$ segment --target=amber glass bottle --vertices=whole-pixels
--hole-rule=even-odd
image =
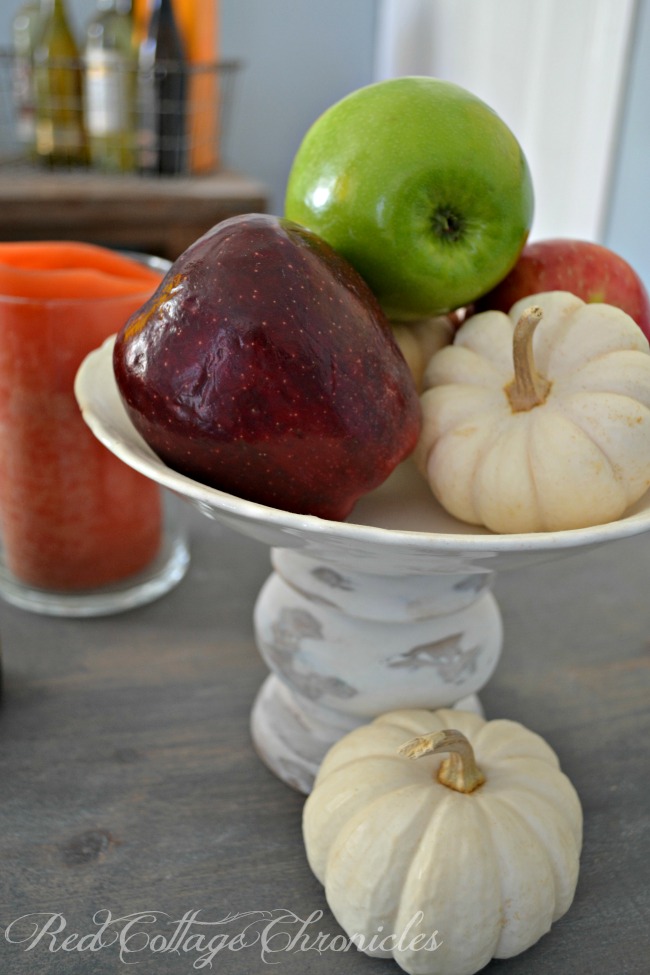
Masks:
[[[39,158],[52,165],[78,165],[88,163],[88,152],[83,120],[83,73],[77,45],[70,26],[64,0],[44,0],[44,14],[42,32],[34,54],[34,84],[36,107],[36,121],[35,128],[36,152]]]

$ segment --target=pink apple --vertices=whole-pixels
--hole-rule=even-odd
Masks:
[[[558,290],[569,291],[587,302],[603,302],[621,308],[636,321],[648,338],[650,338],[650,299],[643,283],[636,271],[617,253],[599,244],[575,239],[558,238],[533,242],[526,245],[512,271],[492,290],[479,300],[476,310],[495,309],[507,312],[518,299],[537,293]]]

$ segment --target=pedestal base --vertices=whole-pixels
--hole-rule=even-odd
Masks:
[[[276,675],[270,675],[263,684],[254,703],[251,718],[251,732],[256,751],[264,763],[284,782],[303,794],[309,794],[319,767],[327,751],[344,734],[363,723],[364,719],[351,719],[343,725],[337,723],[337,716],[334,711],[327,715],[322,711],[318,714],[303,709],[287,687]],[[456,702],[453,707],[474,712],[482,715],[483,711],[478,695],[473,694]],[[331,715],[332,723],[326,721]]]
[[[443,572],[395,576],[357,572],[323,563],[292,550],[273,550],[274,571],[260,593],[254,612],[258,649],[273,674],[264,684],[254,704],[251,727],[254,743],[261,758],[284,782],[303,792],[309,792],[319,765],[329,748],[347,732],[382,713],[399,708],[480,707],[476,694],[491,676],[500,655],[502,636],[500,613],[489,588],[491,573]]]

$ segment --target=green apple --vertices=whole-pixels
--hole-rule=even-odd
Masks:
[[[508,127],[490,107],[463,87],[431,77],[405,77],[374,83],[351,93],[322,114],[307,132],[292,163],[285,203],[286,216],[318,234],[352,263],[367,281],[391,320],[420,319],[465,306],[495,286],[513,267],[527,239],[533,215],[533,191],[529,169],[522,148]]]

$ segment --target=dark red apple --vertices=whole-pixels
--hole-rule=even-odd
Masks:
[[[377,300],[358,273],[323,240],[295,223],[268,215],[250,214],[226,219],[189,247],[172,266],[155,294],[118,334],[114,352],[114,369],[119,390],[135,427],[164,462],[181,473],[235,495],[281,509],[337,520],[345,518],[359,497],[380,484],[415,447],[422,417],[414,382]]]
[[[634,269],[618,254],[602,245],[580,240],[559,238],[532,242],[525,246],[516,265],[499,285],[480,299],[476,311],[494,309],[507,312],[518,299],[537,293],[558,290],[568,291],[587,302],[603,302],[620,308],[633,318],[650,339],[650,300],[644,284]]]

